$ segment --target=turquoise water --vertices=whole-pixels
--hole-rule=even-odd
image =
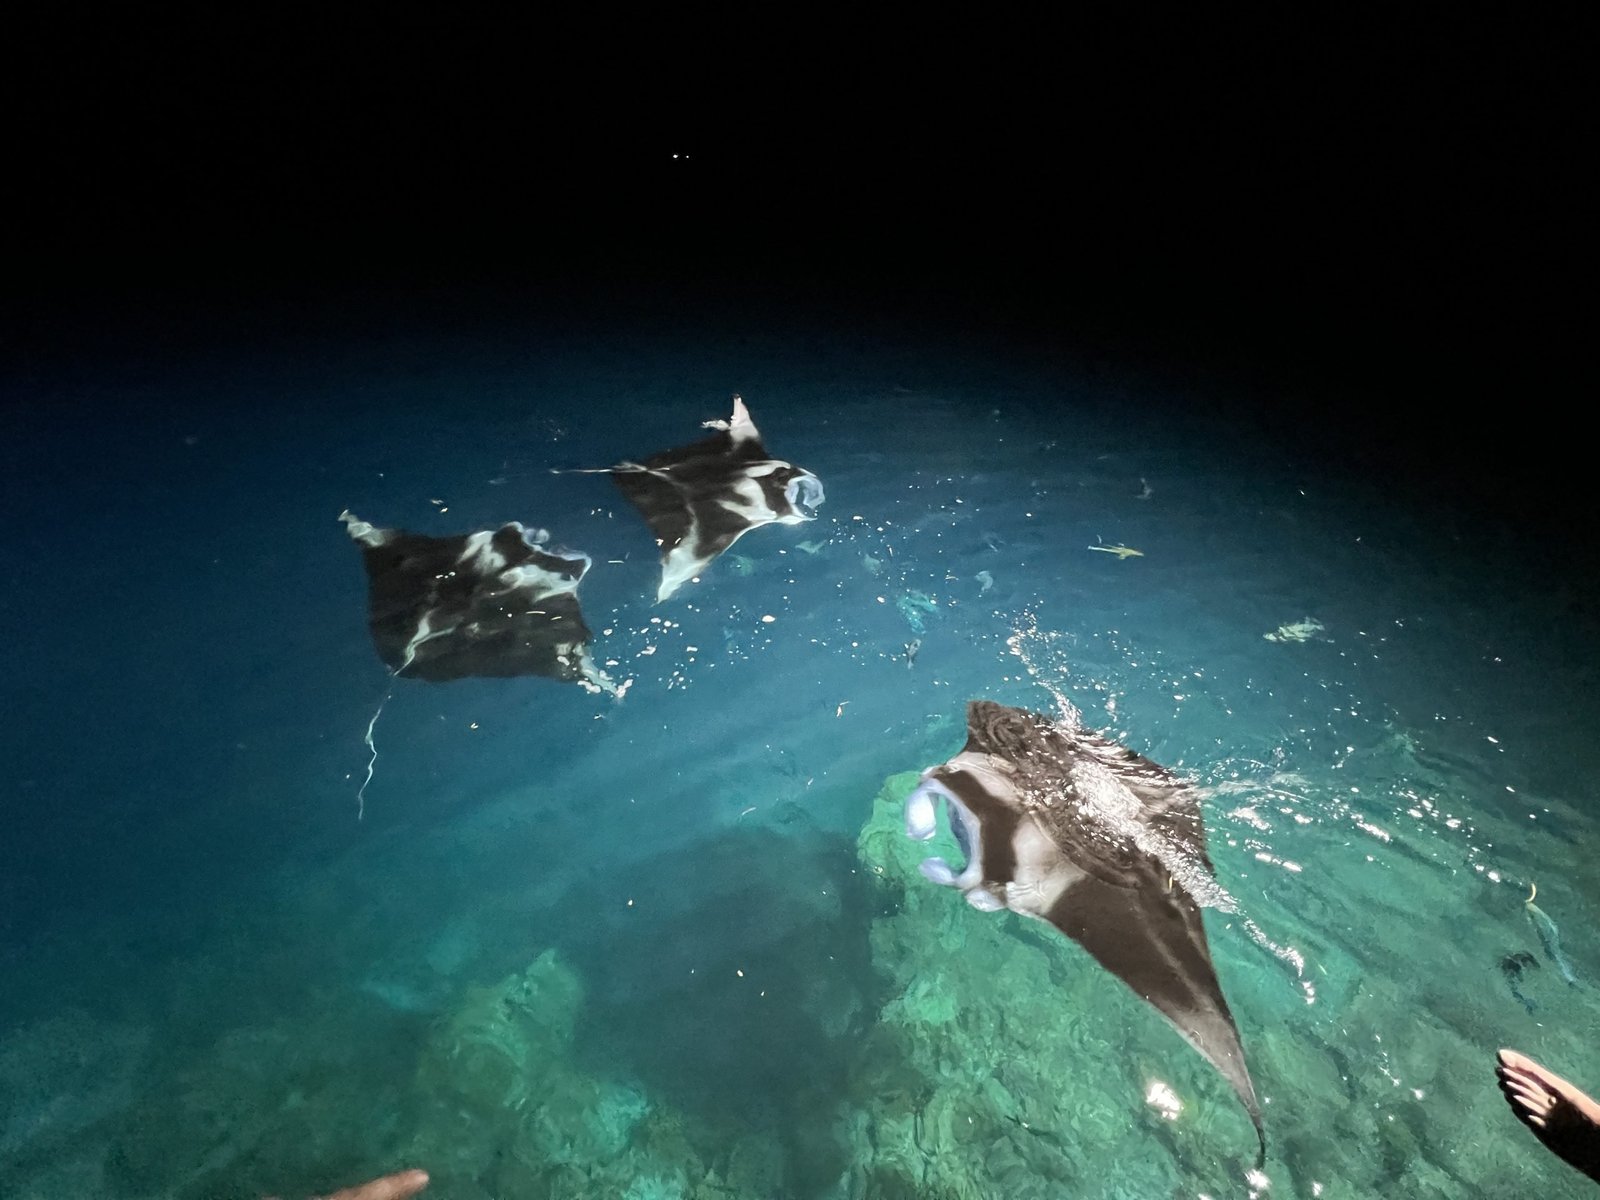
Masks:
[[[1574,1079],[1600,1081],[1595,890],[1595,618],[1541,531],[1473,511],[1408,478],[1353,472],[1324,453],[1326,413],[1255,430],[1192,385],[1081,360],[1013,355],[982,339],[621,319],[560,329],[505,325],[467,336],[412,324],[375,336],[233,341],[204,354],[149,351],[36,370],[12,385],[7,444],[5,822],[0,851],[0,1195],[23,1197],[299,1196],[420,1164],[440,1197],[488,1197],[1577,1196],[1589,1186],[1536,1146],[1493,1088],[1493,1049],[1512,1044]],[[1098,727],[1199,785],[1225,907],[1207,914],[1213,952],[1264,1102],[1270,1153],[1258,1175],[1250,1124],[1225,1085],[1154,1014],[1045,926],[977,912],[918,877],[897,807],[916,772],[959,751],[968,697],[1051,711],[1060,695]],[[444,535],[521,519],[596,559],[580,593],[599,659],[632,683],[622,703],[539,678],[398,683],[372,730],[376,757],[358,820],[367,728],[389,685],[366,634],[362,565],[336,517],[346,507],[377,523]],[[658,606],[650,535],[605,477],[555,475],[689,442],[742,392],[771,452],[819,474],[829,496],[816,524],[754,530],[697,583]],[[1547,961],[1522,903],[1535,881],[1579,985]],[[1526,970],[1514,995],[1498,963],[1522,950],[1542,963]]]

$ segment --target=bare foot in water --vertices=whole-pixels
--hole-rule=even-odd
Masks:
[[[1499,1052],[1496,1073],[1500,1086],[1515,1114],[1547,1147],[1565,1161],[1593,1179],[1600,1180],[1600,1103],[1569,1082],[1520,1053],[1502,1048]]]
[[[355,1187],[341,1190],[328,1196],[325,1200],[406,1200],[425,1189],[430,1177],[422,1170],[409,1170],[385,1176]]]

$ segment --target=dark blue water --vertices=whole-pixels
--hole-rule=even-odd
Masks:
[[[1492,1086],[1493,1048],[1514,1044],[1576,1079],[1597,1079],[1594,828],[1595,621],[1587,578],[1540,525],[1458,502],[1433,473],[1352,469],[1337,408],[1273,397],[1269,419],[1242,422],[1227,385],[1016,347],[942,327],[703,312],[463,316],[444,309],[361,321],[246,322],[208,338],[107,343],[24,362],[6,388],[1,616],[8,631],[0,852],[0,1194],[25,1197],[292,1196],[422,1164],[439,1196],[816,1197],[1583,1194],[1511,1119]],[[1268,1162],[1253,1175],[1254,1133],[1226,1087],[1147,1008],[1046,927],[974,911],[921,879],[896,823],[910,775],[959,751],[971,696],[1053,712],[1057,702],[1201,787],[1219,886],[1210,939],[1267,1112]],[[376,757],[358,820],[367,728],[391,684],[367,637],[362,562],[336,518],[347,508],[376,523],[444,535],[520,520],[595,558],[579,596],[623,703],[540,678],[399,681],[372,730]],[[771,452],[820,475],[829,497],[816,524],[759,529],[662,605],[650,534],[604,476],[556,475],[690,442],[742,392]],[[1512,993],[1497,964],[1514,951],[1543,952],[1522,904],[1534,882],[1580,985],[1546,962]]]

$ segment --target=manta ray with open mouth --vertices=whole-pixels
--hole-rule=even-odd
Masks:
[[[770,457],[740,395],[734,395],[732,417],[702,423],[715,433],[697,442],[610,467],[558,473],[608,473],[625,496],[646,520],[661,550],[662,574],[656,601],[666,600],[685,582],[698,577],[714,559],[750,530],[769,524],[798,524],[813,520],[826,495],[820,480],[807,469]]]
[[[985,912],[1005,909],[1049,923],[1076,942],[1154,1008],[1229,1082],[1253,1121],[1264,1158],[1265,1142],[1260,1108],[1235,1024],[1215,972],[1194,891],[1213,887],[1196,792],[1164,767],[1078,724],[986,701],[968,703],[968,741],[961,754],[927,771],[905,803],[906,833],[915,840],[928,840],[938,831],[937,801],[943,801],[952,832],[968,861],[958,868],[935,856],[920,864],[924,877],[961,891],[971,906]]]

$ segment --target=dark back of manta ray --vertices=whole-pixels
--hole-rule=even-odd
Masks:
[[[722,551],[750,526],[748,518],[716,501],[735,499],[737,484],[746,478],[744,471],[750,464],[771,461],[759,437],[735,441],[728,432],[719,432],[692,444],[659,453],[641,461],[650,471],[618,471],[611,476],[617,487],[642,514],[666,552],[697,531],[699,545],[707,551]],[[759,480],[769,507],[777,513],[785,509],[785,487],[802,471],[787,464]]]
[[[543,594],[523,588],[508,588],[494,576],[475,574],[458,562],[469,540],[466,535],[443,538],[400,532],[384,545],[362,547],[369,584],[369,630],[381,660],[404,677],[440,682],[469,677],[504,677],[538,675],[570,681],[579,674],[575,663],[558,659],[558,647],[587,642],[592,638],[573,593]],[[569,579],[582,576],[584,564],[529,547],[514,526],[496,531],[493,544],[511,568],[529,562]],[[400,670],[419,624],[431,614],[431,628],[448,631],[417,644],[409,665]]]

